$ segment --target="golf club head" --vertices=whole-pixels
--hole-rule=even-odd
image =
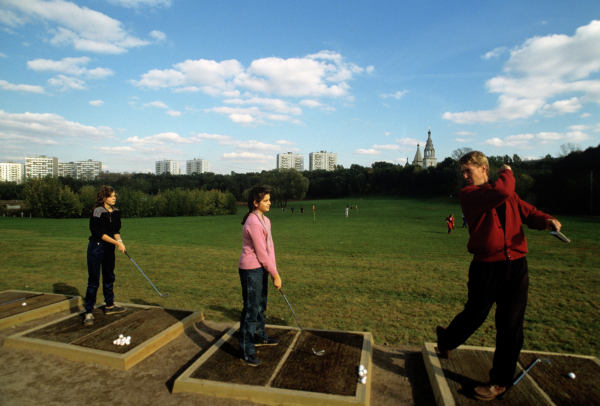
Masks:
[[[313,349],[312,349],[314,354],[317,356],[320,356],[324,355],[325,351],[324,350],[316,351]]]
[[[542,359],[539,361],[545,364],[549,365],[551,364],[551,360],[548,358],[544,358],[546,359]]]
[[[572,241],[566,237],[566,236],[559,231],[551,231],[550,234],[551,234],[560,240],[566,243],[570,243]]]
[[[164,293],[166,294],[160,294],[161,297],[165,298],[169,297],[169,293]]]

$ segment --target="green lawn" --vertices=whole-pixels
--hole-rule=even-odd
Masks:
[[[366,331],[373,332],[377,343],[421,345],[422,341],[435,341],[435,326],[440,323],[447,325],[465,302],[468,265],[471,259],[466,250],[468,234],[461,226],[461,212],[457,201],[394,199],[356,199],[304,202],[305,214],[299,215],[300,202],[293,202],[296,211],[291,215],[290,204],[284,213],[274,207],[270,213],[279,271],[282,275],[284,291],[305,327]],[[124,219],[121,234],[130,254],[161,292],[170,292],[170,298],[161,299],[125,255],[117,254],[117,279],[115,291],[118,301],[202,310],[207,318],[217,321],[237,321],[242,305],[237,263],[241,249],[241,220],[244,208],[236,216]],[[565,234],[574,242],[565,245],[546,232],[526,230],[530,252],[528,256],[531,286],[526,321],[525,349],[577,353],[600,356],[600,255],[600,221],[574,217],[559,217]],[[87,279],[86,258],[88,219],[67,220],[0,218],[0,290],[17,289],[48,292],[85,294]],[[294,325],[295,321],[281,297],[272,288],[268,313],[269,323]],[[493,314],[466,344],[493,346],[495,339]],[[454,213],[457,229],[448,235],[444,218]],[[343,208],[350,203],[359,204],[359,211],[353,210],[346,219]],[[317,206],[315,222],[312,211],[313,203]]]

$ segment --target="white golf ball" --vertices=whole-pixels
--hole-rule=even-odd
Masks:
[[[576,375],[572,372],[568,374],[568,376],[569,378],[574,379],[576,378]]]
[[[124,337],[121,333],[119,336],[120,339],[124,338]]]
[[[365,376],[367,373],[367,369],[363,369],[362,371],[364,374]]]
[[[114,340],[113,343],[115,346],[117,344],[117,340]]]
[[[361,384],[366,384],[367,380],[367,379],[366,375],[365,377],[362,377],[360,381]]]
[[[26,303],[21,304],[24,306],[25,306],[28,304]]]
[[[127,340],[131,340],[131,337],[129,336],[128,335]]]
[[[363,377],[365,376],[364,372],[361,370],[360,372],[359,370],[358,376],[362,378]]]
[[[359,367],[359,370],[363,370],[364,368],[365,367],[361,364]]]

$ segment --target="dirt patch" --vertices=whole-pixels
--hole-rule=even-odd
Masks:
[[[120,371],[101,365],[70,361],[54,355],[20,349],[0,348],[0,404],[10,406],[15,405],[71,405],[115,403],[121,406],[164,405],[190,406],[195,405],[233,406],[253,405],[247,401],[213,397],[191,393],[171,393],[175,379],[187,369],[234,324],[205,321],[189,327],[186,332],[128,371]],[[409,405],[436,405],[419,348],[406,346],[396,347],[376,345],[373,351],[373,368],[369,373],[372,379],[371,396],[371,406]],[[9,336],[66,316],[70,311],[65,311],[0,331],[0,345]],[[251,367],[243,366],[248,369],[260,369]]]

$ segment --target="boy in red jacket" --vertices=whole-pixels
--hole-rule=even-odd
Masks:
[[[463,311],[457,315],[447,328],[439,325],[436,329],[438,349],[443,357],[450,358],[450,351],[464,343],[484,322],[493,304],[497,304],[495,319],[497,331],[496,348],[489,382],[474,389],[474,396],[481,400],[492,400],[505,391],[513,380],[519,355],[523,345],[523,324],[529,286],[528,269],[525,255],[528,251],[522,224],[526,224],[531,229],[552,229],[560,231],[561,225],[556,219],[539,211],[533,206],[521,200],[515,192],[515,181],[510,166],[504,165],[499,170],[499,180],[489,183],[489,164],[484,154],[478,151],[471,151],[460,159],[461,170],[468,185],[460,191],[459,198],[463,212],[469,225],[470,238],[467,247],[474,256],[469,269],[468,298]]]

